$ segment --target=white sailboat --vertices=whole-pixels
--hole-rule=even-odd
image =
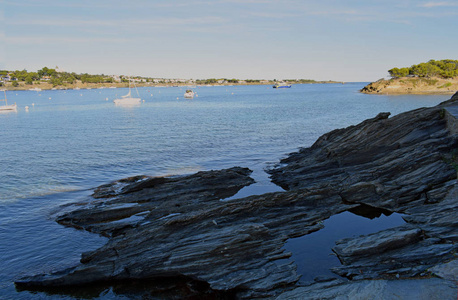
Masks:
[[[12,105],[8,105],[7,102],[6,91],[4,90],[3,89],[5,98],[0,100],[1,101],[5,101],[5,105],[0,105],[0,111],[15,111],[17,110],[17,106],[16,103]]]
[[[120,98],[114,100],[115,105],[124,105],[129,106],[134,105],[138,105],[141,103],[141,99],[138,92],[137,88],[136,87],[134,83],[134,86],[137,91],[137,94],[139,97],[137,98],[132,97],[131,92],[131,80],[129,77],[129,90],[128,94],[125,95]]]

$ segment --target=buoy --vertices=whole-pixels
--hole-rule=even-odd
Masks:
[[[33,106],[36,104],[32,103],[32,107]]]
[[[51,100],[51,97],[49,97],[49,100]]]
[[[108,101],[108,97],[104,100]]]

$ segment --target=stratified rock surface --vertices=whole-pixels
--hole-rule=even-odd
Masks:
[[[105,246],[95,251],[82,254],[81,265],[63,272],[26,278],[15,283],[22,288],[60,287],[89,284],[95,282],[117,282],[125,280],[159,278],[181,276],[207,282],[212,290],[238,291],[239,297],[274,296],[279,285],[293,285],[299,279],[294,263],[286,258],[292,256],[282,248],[288,238],[303,235],[323,228],[319,222],[335,214],[357,206],[344,204],[339,196],[324,190],[274,193],[227,201],[222,198],[232,196],[242,187],[251,184],[254,180],[249,177],[250,171],[241,167],[223,170],[202,172],[187,176],[167,178],[151,178],[140,176],[126,179],[96,188],[91,203],[77,203],[76,209],[62,215],[56,220],[61,224],[91,231],[111,238]]]
[[[432,108],[422,108],[389,118],[389,113],[383,113],[358,125],[332,131],[320,137],[312,147],[290,154],[279,167],[269,170],[273,181],[283,187],[286,191],[224,201],[243,187],[253,183],[249,169],[239,168],[202,172],[187,176],[154,178],[138,176],[96,188],[91,201],[64,208],[66,212],[56,219],[61,224],[83,229],[109,237],[109,242],[98,250],[82,254],[81,265],[58,273],[28,277],[16,282],[18,287],[31,289],[83,285],[99,282],[121,282],[126,280],[183,277],[207,283],[211,291],[225,291],[238,298],[262,297],[332,299],[347,291],[356,295],[361,291],[379,290],[383,295],[395,295],[405,286],[415,288],[411,293],[444,295],[446,300],[456,287],[450,280],[455,276],[458,229],[457,147],[456,116],[452,113],[457,105],[455,99]],[[364,236],[337,241],[334,250],[343,265],[332,271],[351,280],[316,283],[308,287],[298,287],[296,267],[283,247],[287,239],[307,234],[322,228],[322,221],[337,213],[367,205],[372,207],[405,214],[405,225]],[[418,287],[423,285],[429,289],[423,293]],[[416,277],[415,281],[397,280]]]

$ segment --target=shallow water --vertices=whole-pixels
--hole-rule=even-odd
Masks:
[[[17,299],[40,299],[44,294],[16,293],[12,281],[24,275],[51,271],[74,265],[79,259],[81,252],[97,248],[105,242],[104,238],[58,225],[51,218],[60,205],[85,199],[94,187],[124,177],[142,174],[150,175],[185,174],[198,171],[239,166],[250,168],[257,183],[240,191],[236,197],[281,190],[270,182],[263,170],[276,163],[288,153],[310,145],[322,134],[334,129],[353,125],[386,110],[394,114],[424,106],[433,106],[451,97],[445,96],[401,96],[365,95],[357,92],[365,83],[344,84],[295,85],[290,89],[273,89],[269,86],[199,87],[195,89],[199,97],[189,100],[182,98],[186,88],[139,88],[143,103],[137,107],[116,107],[111,100],[126,93],[126,89],[109,89],[6,92],[9,103],[17,103],[19,111],[0,114],[1,141],[0,152],[2,159],[0,166],[0,261],[0,296]],[[102,298],[107,299],[120,297],[108,292]],[[54,299],[69,298],[64,296],[48,296]]]

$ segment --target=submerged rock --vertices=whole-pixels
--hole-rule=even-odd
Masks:
[[[304,297],[330,299],[344,291],[378,290],[389,295],[397,294],[403,283],[429,286],[425,294],[450,295],[448,278],[395,282],[396,278],[425,278],[451,272],[457,247],[457,151],[456,117],[450,112],[457,102],[451,101],[432,108],[422,108],[390,118],[388,113],[383,113],[358,125],[332,131],[320,137],[312,147],[291,154],[282,161],[283,166],[269,170],[273,181],[288,190],[226,201],[222,200],[253,182],[248,169],[240,168],[202,172],[187,176],[154,178],[138,176],[97,187],[90,201],[67,207],[57,219],[59,223],[111,237],[108,243],[99,249],[82,255],[81,264],[62,272],[27,277],[16,282],[17,287],[29,289],[59,288],[104,282],[113,283],[143,279],[184,278],[208,285],[203,293],[211,292],[220,297],[252,298],[257,297],[276,297],[285,298]],[[360,207],[371,207],[405,214],[406,225],[365,236],[338,241],[334,250],[343,264],[333,271],[353,281],[345,283],[327,280],[308,287],[299,287],[295,264],[283,247],[287,239],[304,235],[323,228],[322,221],[335,214],[348,210],[356,210]],[[390,281],[359,281],[364,279],[390,279]]]

